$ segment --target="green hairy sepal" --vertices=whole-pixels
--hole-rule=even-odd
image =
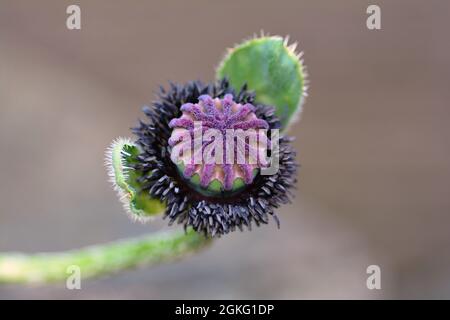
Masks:
[[[140,152],[138,147],[128,139],[118,138],[111,144],[106,153],[106,164],[110,178],[127,213],[134,219],[144,222],[155,216],[163,213],[165,209],[165,204],[158,199],[153,198],[146,192],[140,192],[140,187],[137,180],[139,176],[137,172],[133,170],[132,166]]]
[[[296,43],[288,45],[288,40],[278,36],[263,36],[243,42],[228,51],[218,67],[216,77],[220,79],[227,77],[234,89],[238,90],[242,85],[247,84],[249,90],[253,90],[256,95],[256,102],[268,105],[274,106],[282,124],[282,129],[285,129],[299,117],[307,92],[306,70],[302,58],[302,53],[295,53]]]

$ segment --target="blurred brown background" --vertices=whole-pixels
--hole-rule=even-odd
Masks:
[[[178,263],[122,273],[105,279],[82,282],[82,290],[66,291],[64,283],[40,287],[0,286],[0,298],[293,298],[450,298],[450,217],[449,82],[450,78],[449,55],[450,3],[446,1],[260,1],[0,1],[0,250],[47,251],[63,250],[166,228],[160,221],[154,226],[134,224],[128,220],[108,182],[103,164],[104,150],[116,136],[130,136],[129,128],[142,116],[141,106],[151,101],[158,86],[170,80],[181,82],[192,79],[213,80],[214,69],[226,48],[262,29],[272,34],[287,35],[304,50],[311,81],[311,91],[301,119],[292,129],[302,166],[298,194],[294,204],[281,209],[281,231],[272,224],[252,232],[235,233],[216,241],[212,248]],[[382,11],[382,31],[369,31],[365,26],[368,4],[379,4]],[[81,5],[82,29],[74,32],[66,29],[66,7],[70,4]],[[366,267],[371,264],[380,265],[382,273],[382,290],[366,289]]]

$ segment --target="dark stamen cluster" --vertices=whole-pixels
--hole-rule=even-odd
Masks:
[[[197,231],[211,236],[225,234],[236,229],[242,230],[244,225],[250,229],[253,223],[258,226],[269,222],[269,216],[273,217],[279,226],[279,221],[273,210],[282,204],[289,203],[290,191],[296,182],[296,172],[298,166],[295,161],[295,153],[290,144],[290,139],[286,137],[281,137],[279,143],[279,169],[276,174],[268,176],[258,174],[252,183],[241,191],[230,196],[226,194],[221,195],[207,196],[194,190],[181,176],[176,166],[170,159],[170,147],[168,143],[171,133],[169,125],[170,120],[180,117],[181,113],[180,109],[183,104],[190,103],[197,103],[200,96],[207,95],[223,99],[226,94],[232,94],[236,102],[242,104],[249,103],[255,106],[255,113],[258,118],[266,121],[270,129],[278,129],[280,125],[273,108],[265,105],[255,104],[255,96],[244,87],[238,92],[234,92],[226,79],[214,84],[206,84],[196,81],[181,85],[171,84],[169,90],[161,88],[158,100],[153,103],[153,107],[144,107],[143,110],[149,119],[149,123],[140,121],[139,126],[131,130],[138,136],[137,143],[142,151],[133,167],[140,173],[141,192],[147,192],[153,197],[161,199],[167,205],[165,217],[169,219],[169,225],[175,222],[182,223],[185,227],[191,226]]]

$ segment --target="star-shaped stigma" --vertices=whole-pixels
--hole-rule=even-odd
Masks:
[[[198,103],[184,103],[180,109],[182,113],[181,117],[170,120],[169,126],[173,130],[168,142],[172,150],[178,145],[185,143],[193,151],[171,160],[180,166],[184,177],[194,182],[196,175],[200,187],[212,189],[213,182],[217,181],[214,188],[217,192],[234,191],[252,183],[258,169],[266,165],[265,160],[262,156],[270,145],[267,135],[268,123],[264,120],[257,117],[255,113],[255,106],[249,103],[242,104],[234,101],[232,94],[226,94],[222,99],[214,98],[207,94],[199,96]],[[221,141],[222,155],[218,156],[222,161],[206,161],[204,154],[210,151],[213,143],[219,137]],[[207,134],[212,129],[221,136],[213,138]],[[211,156],[215,157],[215,150],[212,150]],[[197,162],[193,160],[197,158],[203,161]],[[232,155],[227,158],[228,152]],[[250,161],[251,156],[254,161]]]

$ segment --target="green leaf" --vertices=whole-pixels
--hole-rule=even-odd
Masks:
[[[165,204],[158,199],[153,198],[146,192],[140,192],[140,188],[138,180],[139,176],[136,171],[133,170],[131,166],[140,152],[139,148],[132,142],[127,139],[119,138],[113,142],[111,146],[106,153],[106,162],[111,180],[114,185],[123,204],[125,209],[130,215],[134,219],[145,221],[152,217],[163,213],[165,209]]]
[[[249,40],[229,50],[217,69],[217,78],[220,79],[227,77],[234,89],[238,90],[246,83],[249,89],[255,91],[256,95],[256,102],[276,107],[276,113],[282,123],[282,128],[285,129],[300,115],[302,105],[305,97],[307,88],[305,84],[306,74],[301,55],[295,52],[296,44],[288,46],[287,39],[277,36],[264,36]]]

